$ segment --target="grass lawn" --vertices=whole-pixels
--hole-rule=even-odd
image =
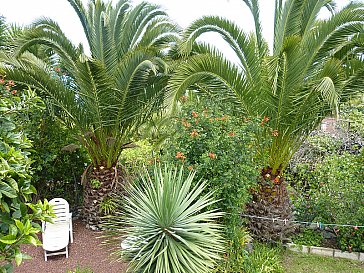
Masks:
[[[305,254],[286,251],[283,258],[283,263],[286,273],[364,273],[364,263],[339,258],[323,257],[317,255],[311,254]]]

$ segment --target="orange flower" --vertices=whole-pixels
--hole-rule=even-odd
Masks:
[[[265,123],[269,122],[270,118],[266,116],[264,116],[262,122],[260,124],[262,127]]]
[[[12,90],[11,93],[13,95],[15,95],[17,92],[17,90]]]
[[[278,184],[280,181],[280,176],[278,176],[274,179],[274,183]]]
[[[192,116],[196,118],[198,117],[198,114],[194,111],[192,111]]]
[[[358,230],[358,227],[356,226],[353,227],[354,230]]]
[[[230,132],[229,135],[230,136],[232,137],[236,135],[235,132]]]
[[[224,121],[228,119],[226,118],[228,117],[224,116],[219,119],[222,121]]]
[[[5,80],[4,79],[0,79],[0,84],[2,84],[2,86],[5,82]]]
[[[191,132],[190,136],[193,137],[197,137],[199,135],[197,131],[195,129]]]
[[[208,155],[211,159],[215,159],[216,158],[216,154],[210,152]]]
[[[176,155],[177,160],[178,159],[183,157],[185,155],[181,152],[177,152]]]
[[[193,170],[193,166],[188,166],[188,170],[192,171]]]
[[[60,72],[61,70],[62,69],[58,67],[56,68],[55,69],[56,72]]]
[[[189,128],[191,125],[186,119],[182,119],[182,125],[187,128]]]
[[[15,85],[14,81],[10,80],[8,82],[9,87],[10,86],[14,86]]]
[[[212,118],[209,119],[210,123],[213,123],[214,119]]]
[[[183,162],[186,158],[186,156],[181,152],[177,152],[176,154],[176,158],[179,159],[181,159]]]
[[[278,130],[273,130],[272,133],[273,138],[274,137],[278,137],[279,133],[278,134]]]

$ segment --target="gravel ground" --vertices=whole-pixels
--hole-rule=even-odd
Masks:
[[[101,233],[86,229],[84,224],[78,220],[73,221],[74,238],[74,242],[69,244],[69,256],[68,260],[64,255],[53,256],[49,257],[47,263],[44,259],[44,253],[42,247],[24,246],[22,250],[34,258],[33,259],[24,261],[20,266],[15,268],[14,273],[65,273],[69,270],[74,270],[78,265],[82,268],[86,268],[90,269],[95,273],[118,273],[125,272],[126,268],[126,264],[110,261],[108,254],[103,247],[100,247],[101,239],[97,238]]]

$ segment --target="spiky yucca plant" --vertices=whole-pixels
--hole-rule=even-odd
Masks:
[[[221,232],[222,226],[214,221],[223,214],[215,210],[206,212],[206,207],[216,202],[211,198],[212,193],[200,196],[205,187],[204,183],[199,184],[192,188],[191,186],[195,173],[191,172],[186,179],[183,174],[183,168],[178,170],[167,165],[163,167],[156,166],[151,176],[146,170],[140,181],[127,190],[128,194],[121,206],[121,210],[125,209],[125,213],[120,213],[106,218],[105,227],[115,231],[108,233],[113,239],[118,232],[124,233],[122,244],[124,248],[117,250],[113,253],[125,260],[129,261],[129,272],[187,273],[202,273],[209,272],[215,265],[224,249]],[[116,241],[111,239],[105,243],[111,243]],[[117,244],[120,248],[120,239]]]

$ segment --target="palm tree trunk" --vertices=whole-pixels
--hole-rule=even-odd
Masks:
[[[264,168],[262,171],[258,189],[253,191],[253,198],[246,208],[247,213],[254,218],[250,218],[249,227],[256,239],[267,242],[280,242],[287,241],[288,237],[293,231],[294,227],[291,221],[293,217],[292,212],[292,206],[286,186],[287,184],[283,177],[279,174],[279,170],[276,175],[271,173],[271,168]],[[268,219],[262,219],[258,217],[270,218]]]
[[[86,223],[88,228],[93,229],[99,229],[100,221],[102,216],[104,216],[101,208],[101,205],[104,199],[112,194],[118,193],[122,193],[123,186],[125,183],[125,176],[120,167],[105,168],[103,167],[93,167],[91,171],[86,174],[86,182],[84,187],[83,202],[83,214],[82,212],[83,219]]]

